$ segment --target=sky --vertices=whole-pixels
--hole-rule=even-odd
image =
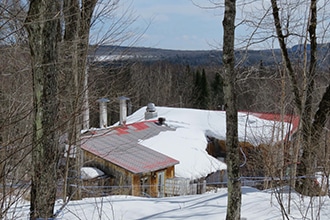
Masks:
[[[207,50],[219,47],[219,43],[221,39],[222,29],[221,20],[222,22],[222,17],[216,15],[216,11],[202,9],[193,4],[190,0],[135,0],[130,3],[135,15],[138,17],[133,26],[136,27],[145,32],[141,38],[137,43],[137,46],[153,47],[167,49],[194,50]]]
[[[123,8],[131,7],[137,19],[132,26],[140,30],[140,33],[144,32],[136,43],[136,46],[152,47],[165,49],[188,50],[201,50],[222,49],[223,35],[223,30],[222,23],[224,10],[223,1],[213,0],[135,0],[131,1],[127,0]],[[253,19],[257,20],[261,19],[269,8],[269,1],[259,0],[252,1],[242,0],[237,1],[235,29],[236,39],[236,48],[245,47],[255,28],[244,24],[243,20],[247,21]],[[277,45],[277,42],[273,40],[252,45],[254,50],[266,47],[270,48]],[[265,22],[272,17],[267,15],[263,20]],[[268,23],[266,28],[271,28]],[[259,36],[255,35],[259,41]],[[251,24],[251,22],[246,23]]]
[[[224,8],[223,1],[213,0],[121,0],[118,9],[119,15],[131,15],[134,22],[127,26],[127,22],[124,26],[126,30],[130,29],[130,33],[126,36],[128,40],[121,45],[127,46],[138,46],[167,49],[184,50],[199,50],[222,49],[222,40],[223,29],[222,24]],[[236,37],[236,48],[245,48],[248,44],[250,49],[263,49],[278,48],[278,43],[274,35],[273,19],[271,13],[269,0],[241,0],[237,1],[236,16],[236,27],[235,31]],[[292,10],[283,10],[283,16],[290,15],[291,21],[290,31],[294,33],[288,41],[288,46],[292,46],[303,41],[298,35],[304,36],[306,31],[306,19],[308,16],[308,6],[302,2],[299,6],[295,5],[293,1],[281,1],[279,7]],[[328,30],[328,4],[323,0],[318,1],[319,11],[318,18],[320,23],[318,27],[319,42],[328,42],[329,37]],[[105,27],[113,21],[110,15],[110,20],[106,21]],[[209,2],[218,2],[217,7]],[[93,33],[98,34],[99,30]]]

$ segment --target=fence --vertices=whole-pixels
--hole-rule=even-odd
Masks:
[[[222,182],[213,180],[214,179],[195,181],[191,181],[190,179],[182,178],[172,178],[166,180],[164,185],[160,188],[164,188],[164,195],[169,197],[174,196],[201,194],[216,188],[227,187],[227,181]],[[105,184],[106,185],[100,185],[93,183],[89,186],[85,181],[85,185],[77,186],[72,184],[69,186],[73,187],[73,191],[79,187],[82,193],[82,197],[97,197],[113,195],[129,195],[132,191],[132,185],[127,185],[117,186]],[[272,187],[282,185],[288,185],[289,179],[284,177],[282,178],[260,177],[241,177],[240,180],[242,186],[247,186],[256,188],[260,189],[264,189],[265,185]],[[0,189],[5,187],[9,190],[15,191],[23,189],[25,194],[29,196],[30,183],[23,182],[15,185],[0,185]],[[329,192],[329,184],[326,180],[325,176],[320,175],[318,176],[309,177],[314,179],[315,179],[321,188],[323,193],[325,194]],[[57,197],[58,199],[63,198],[63,183],[58,183]],[[151,196],[141,191],[141,196],[145,197],[149,197]],[[308,178],[308,177],[302,176],[293,179],[299,179]],[[151,185],[144,185],[144,187],[151,187]],[[159,187],[159,185],[156,185],[152,187]],[[108,181],[102,182],[104,184]]]

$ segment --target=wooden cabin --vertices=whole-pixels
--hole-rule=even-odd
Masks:
[[[239,141],[239,151],[241,167],[240,168],[241,175],[245,177],[266,177],[271,176],[280,177],[286,173],[285,171],[291,167],[289,167],[293,162],[290,153],[292,152],[290,140],[298,129],[299,119],[297,116],[289,115],[282,116],[278,114],[262,113],[250,113],[250,114],[262,119],[278,122],[286,122],[291,124],[287,134],[284,135],[284,139],[275,140],[275,136],[273,141],[269,143],[259,143],[258,145],[254,145],[246,141]],[[227,151],[226,146],[226,142],[227,141],[208,136],[208,144],[206,150],[212,157],[218,158],[226,162]],[[220,179],[220,183],[222,178],[221,172],[216,172],[207,177],[208,182],[213,182]]]
[[[110,129],[104,129],[92,132],[84,136],[81,144],[83,152],[83,156],[84,166],[91,166],[96,167],[112,178],[111,194],[121,194],[137,196],[144,196],[159,197],[164,196],[165,180],[175,176],[175,166],[179,161],[139,144],[139,141],[152,137],[158,134],[162,131],[171,130],[171,128],[160,124],[155,121],[145,121],[128,125],[120,126]]]

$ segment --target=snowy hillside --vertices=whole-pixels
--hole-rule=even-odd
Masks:
[[[200,195],[184,196],[161,198],[149,198],[126,196],[112,196],[97,198],[88,198],[78,201],[71,201],[60,213],[57,219],[64,220],[92,220],[96,219],[103,220],[155,220],[159,219],[166,220],[202,220],[200,219],[214,220],[225,219],[227,202],[227,188],[217,189],[217,192],[210,192]],[[284,219],[276,196],[282,195],[284,208],[288,215],[289,219],[313,219],[326,220],[330,219],[330,201],[329,197],[302,198],[294,192],[290,195],[291,200],[288,204],[289,193],[275,194],[270,191],[259,191],[255,189],[247,187],[242,187],[242,196],[241,217],[247,220],[279,220]],[[18,205],[10,214],[9,219],[25,220],[28,216],[29,210],[29,204],[26,202]],[[60,208],[63,203],[60,199],[56,204],[56,211]]]

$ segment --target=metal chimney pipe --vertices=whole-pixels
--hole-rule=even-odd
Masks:
[[[82,112],[83,122],[83,130],[88,130],[90,127],[90,120],[89,111],[90,113],[89,105],[88,84],[88,65],[87,63],[85,71],[84,88],[83,108],[83,114]]]
[[[120,120],[119,124],[121,125],[125,125],[126,124],[127,114],[127,100],[131,100],[130,99],[124,96],[122,96],[117,99],[119,99],[120,109]]]
[[[159,115],[158,114],[156,110],[155,104],[153,103],[148,103],[147,106],[145,114],[145,120],[149,120],[150,119],[155,118]]]
[[[110,100],[106,98],[102,98],[97,100],[99,103],[100,122],[100,128],[106,128],[107,126],[107,104]]]

